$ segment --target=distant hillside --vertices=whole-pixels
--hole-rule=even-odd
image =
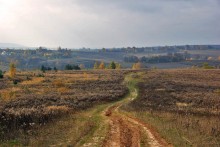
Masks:
[[[26,46],[18,44],[14,43],[0,43],[0,48],[23,48]]]
[[[82,65],[87,69],[93,68],[95,62],[105,62],[106,66],[113,61],[117,63],[120,63],[123,68],[131,68],[134,63],[141,62],[144,67],[170,68],[191,67],[193,66],[202,67],[203,63],[206,62],[211,66],[218,68],[220,64],[219,55],[220,57],[220,45],[193,45],[171,46],[145,47],[104,48],[100,49],[77,49],[73,50],[65,48],[61,48],[54,50],[50,48],[42,47],[35,48],[17,47],[22,45],[10,44],[0,44],[1,45],[8,46],[0,49],[0,61],[1,65],[8,67],[11,61],[17,61],[17,68],[22,69],[39,69],[43,65],[49,67],[55,67],[59,69],[63,69],[67,64]]]

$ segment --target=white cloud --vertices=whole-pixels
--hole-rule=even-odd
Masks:
[[[29,46],[39,46],[41,45],[55,47],[60,45],[66,47],[106,47],[129,46],[171,45],[180,44],[204,44],[219,43],[220,33],[219,4],[218,0],[147,0],[143,1],[125,0],[77,0],[6,0],[0,0],[0,42],[11,42],[23,44]]]

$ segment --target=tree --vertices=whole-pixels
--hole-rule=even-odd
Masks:
[[[68,63],[65,67],[65,70],[72,70],[72,66],[69,64]]]
[[[41,66],[41,70],[44,74],[46,70],[46,67],[43,65]]]
[[[102,61],[99,66],[99,69],[105,69],[105,63]]]
[[[135,63],[132,65],[132,69],[135,70],[136,68],[136,63]]]
[[[1,69],[0,71],[0,79],[4,78],[3,77],[3,73]]]
[[[44,73],[47,71],[51,71],[53,68],[56,72],[57,70],[57,68],[55,66],[54,68],[43,66],[45,65],[42,65],[40,70]]]
[[[16,67],[14,63],[11,63],[10,65],[9,74],[11,78],[14,78],[16,74]]]
[[[121,69],[121,64],[117,63],[116,65],[116,69]]]
[[[65,66],[65,70],[80,70],[80,67],[77,65],[72,65],[68,64]]]
[[[51,71],[53,69],[50,67],[45,68],[49,71]]]
[[[95,62],[94,67],[94,69],[98,69],[98,62]]]
[[[203,68],[206,69],[214,69],[214,67],[209,65],[206,61],[204,64],[203,62]]]
[[[62,49],[60,46],[56,49],[59,51],[63,50]]]
[[[83,64],[81,64],[79,65],[80,69],[85,69],[85,65]]]
[[[56,72],[57,72],[57,68],[55,67],[52,69]]]
[[[102,52],[106,52],[106,49],[104,48],[102,48]]]
[[[81,70],[79,66],[80,65],[73,65],[73,70]]]
[[[114,61],[113,60],[110,64],[109,68],[112,69],[116,69],[116,65]]]
[[[126,62],[130,62],[135,63],[139,61],[139,60],[137,56],[132,56],[134,55],[130,56],[125,56],[123,60]]]
[[[139,61],[137,64],[136,62],[136,69],[141,69],[142,65]]]
[[[148,61],[148,59],[144,56],[140,58],[140,62],[142,62],[143,63]],[[169,56],[169,55],[168,54],[168,56]]]
[[[132,69],[136,70],[141,69],[142,65],[139,61],[138,63],[134,63],[132,67]]]

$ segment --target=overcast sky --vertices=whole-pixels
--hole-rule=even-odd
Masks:
[[[108,47],[149,46],[161,45],[198,44],[220,44],[220,0],[0,0],[0,43],[16,43],[28,46],[36,46],[57,47],[57,46],[74,48],[85,47],[97,48]]]

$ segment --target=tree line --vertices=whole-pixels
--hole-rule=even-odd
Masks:
[[[138,63],[136,62],[147,63],[160,63],[175,62],[179,62],[184,61],[189,58],[190,58],[190,54],[186,53],[172,53],[174,54],[170,53],[166,55],[161,55],[149,57],[142,56],[144,57],[138,58],[138,57],[133,55],[131,56],[125,56],[123,60],[125,61],[123,62]]]
[[[93,68],[96,69],[121,69],[121,64],[117,63],[113,61],[111,63],[107,64],[106,65],[103,61],[100,63],[96,61]]]

